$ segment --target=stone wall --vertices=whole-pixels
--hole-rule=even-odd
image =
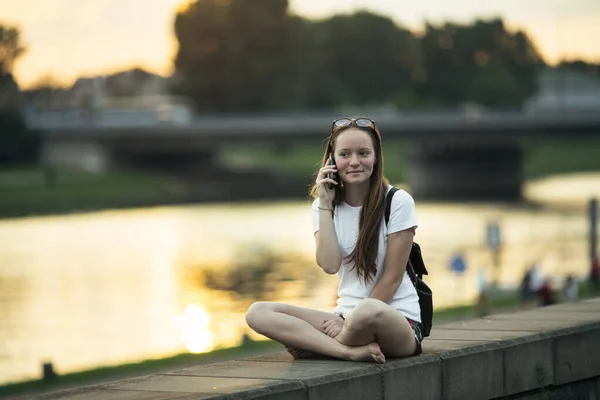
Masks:
[[[78,389],[42,395],[38,399],[94,400],[99,399],[183,399],[340,400],[394,399],[411,400],[437,399],[452,400],[477,399],[600,399],[600,298],[479,319],[434,326],[431,337],[424,340],[424,354],[414,357],[391,360],[382,365],[326,359],[316,360],[294,360],[283,351],[264,356],[202,366]]]

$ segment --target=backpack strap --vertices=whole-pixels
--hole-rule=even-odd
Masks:
[[[398,191],[398,188],[392,187],[388,192],[386,198],[385,222],[386,226],[388,224],[391,212],[391,206],[394,194]],[[410,259],[410,253],[406,268],[410,279],[416,288],[417,282],[417,276],[413,267],[412,263]],[[411,245],[411,254],[413,249],[415,244]],[[419,276],[420,279],[423,276]]]
[[[388,192],[386,199],[386,200],[385,221],[386,227],[389,221],[391,210],[391,205],[393,198],[394,194],[398,191],[398,188],[394,187],[392,187]]]

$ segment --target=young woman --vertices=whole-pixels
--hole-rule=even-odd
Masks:
[[[314,200],[312,208],[317,263],[328,274],[338,274],[340,279],[337,305],[331,313],[272,302],[258,302],[251,305],[246,316],[247,324],[255,331],[285,345],[290,353],[296,358],[319,354],[346,360],[385,362],[386,357],[403,357],[420,353],[422,334],[418,296],[405,270],[417,225],[414,202],[407,192],[399,189],[394,195],[388,225],[384,223],[387,191],[392,188],[384,177],[381,136],[375,122],[367,118],[342,118],[334,121],[326,150],[312,190]]]

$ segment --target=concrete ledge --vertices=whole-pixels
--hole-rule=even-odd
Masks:
[[[424,353],[416,357],[389,360],[385,365],[341,361],[332,359],[310,360],[294,360],[285,352],[264,356],[189,368],[177,371],[37,396],[36,399],[94,400],[99,399],[133,400],[208,399],[314,400],[417,399],[489,399],[502,398],[521,399],[538,398],[541,393],[553,393],[561,398],[600,398],[600,298],[583,302],[566,304],[466,321],[434,326],[431,337],[424,340]]]

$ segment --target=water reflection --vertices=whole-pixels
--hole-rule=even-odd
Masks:
[[[176,326],[182,331],[182,339],[187,349],[192,353],[201,353],[210,349],[213,345],[213,335],[210,329],[210,316],[208,313],[202,306],[191,304],[186,309],[183,315],[176,318]]]
[[[244,334],[248,334],[243,315],[250,303],[258,299],[277,300],[329,311],[335,302],[337,278],[323,274],[314,262],[314,241],[310,216],[310,201],[295,202],[242,205],[208,205],[94,213],[90,214],[0,221],[0,383],[38,377],[42,361],[51,360],[59,373],[170,355],[180,352],[203,352],[219,347],[238,345]],[[544,273],[558,279],[570,272],[582,277],[587,271],[587,226],[584,201],[600,187],[600,174],[577,189],[576,177],[531,185],[525,190],[531,198],[548,204],[554,192],[563,196],[565,185],[570,185],[571,200],[559,202],[562,208],[479,204],[436,204],[418,203],[419,226],[417,239],[423,248],[430,275],[427,280],[434,291],[436,307],[471,301],[477,294],[477,274],[480,268],[492,273],[492,253],[485,247],[485,232],[488,221],[500,222],[503,242],[498,278],[502,284],[516,286],[525,268],[538,260]],[[466,255],[467,272],[458,278],[448,268],[449,257],[458,249]]]

